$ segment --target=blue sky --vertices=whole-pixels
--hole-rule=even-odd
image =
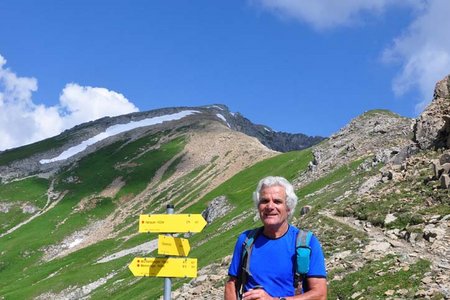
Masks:
[[[435,82],[450,73],[450,0],[315,0],[229,0],[223,1],[193,0],[189,1],[135,0],[67,0],[63,1],[1,0],[0,5],[0,150],[27,144],[56,134],[77,124],[105,116],[172,106],[193,106],[219,103],[227,105],[232,112],[239,112],[254,122],[266,125],[277,131],[329,136],[344,126],[353,118],[370,109],[388,109],[406,117],[416,117],[431,99]]]

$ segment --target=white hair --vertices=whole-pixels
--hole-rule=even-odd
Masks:
[[[253,194],[253,200],[257,208],[260,201],[260,193],[263,188],[275,186],[280,186],[285,188],[286,196],[286,204],[289,210],[288,213],[288,217],[291,218],[297,204],[298,198],[294,191],[294,189],[292,185],[289,181],[282,177],[274,176],[269,176],[260,180],[257,186],[256,190]]]

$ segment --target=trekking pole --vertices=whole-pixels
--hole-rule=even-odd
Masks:
[[[171,278],[164,278],[164,300],[171,300]],[[167,208],[166,213],[169,214],[174,214],[174,205],[170,204],[168,204],[166,208]]]

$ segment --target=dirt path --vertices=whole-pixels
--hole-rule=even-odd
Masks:
[[[422,258],[428,260],[433,263],[433,265],[437,266],[442,263],[442,255],[436,255],[432,253],[425,243],[417,243],[413,245],[405,240],[397,238],[392,238],[387,236],[384,231],[380,228],[361,221],[351,217],[340,217],[335,215],[330,211],[320,211],[319,214],[326,217],[359,231],[367,233],[370,239],[375,241],[382,242],[380,241],[388,242],[392,246],[393,250],[396,254],[409,254],[413,256],[419,255],[419,258]],[[360,226],[356,225],[356,224],[360,223]]]
[[[394,253],[399,256],[407,256],[414,259],[423,259],[431,262],[431,271],[426,274],[421,284],[422,294],[419,296],[428,296],[432,295],[431,290],[437,290],[443,295],[445,299],[450,299],[450,282],[448,274],[450,271],[450,250],[448,246],[450,243],[450,223],[449,219],[444,220],[437,225],[433,225],[443,230],[444,234],[440,236],[432,242],[424,240],[412,243],[400,238],[389,236],[381,228],[351,217],[341,217],[337,216],[331,211],[322,211],[318,213],[323,216],[350,227],[358,231],[367,233],[371,242],[362,251],[366,253],[370,252],[372,247],[382,253],[381,249],[385,249],[384,254],[389,252]]]

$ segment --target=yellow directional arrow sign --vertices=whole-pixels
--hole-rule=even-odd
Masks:
[[[189,241],[187,239],[171,237],[172,236],[159,235],[158,238],[158,254],[163,255],[188,256],[190,249]]]
[[[198,232],[201,232],[207,223],[201,214],[154,214],[150,215],[140,215],[139,226],[139,232],[147,232],[170,233]]]
[[[193,258],[147,258],[135,257],[129,266],[129,268],[134,276],[145,276],[168,277],[190,277],[192,278],[197,277],[197,259]]]

